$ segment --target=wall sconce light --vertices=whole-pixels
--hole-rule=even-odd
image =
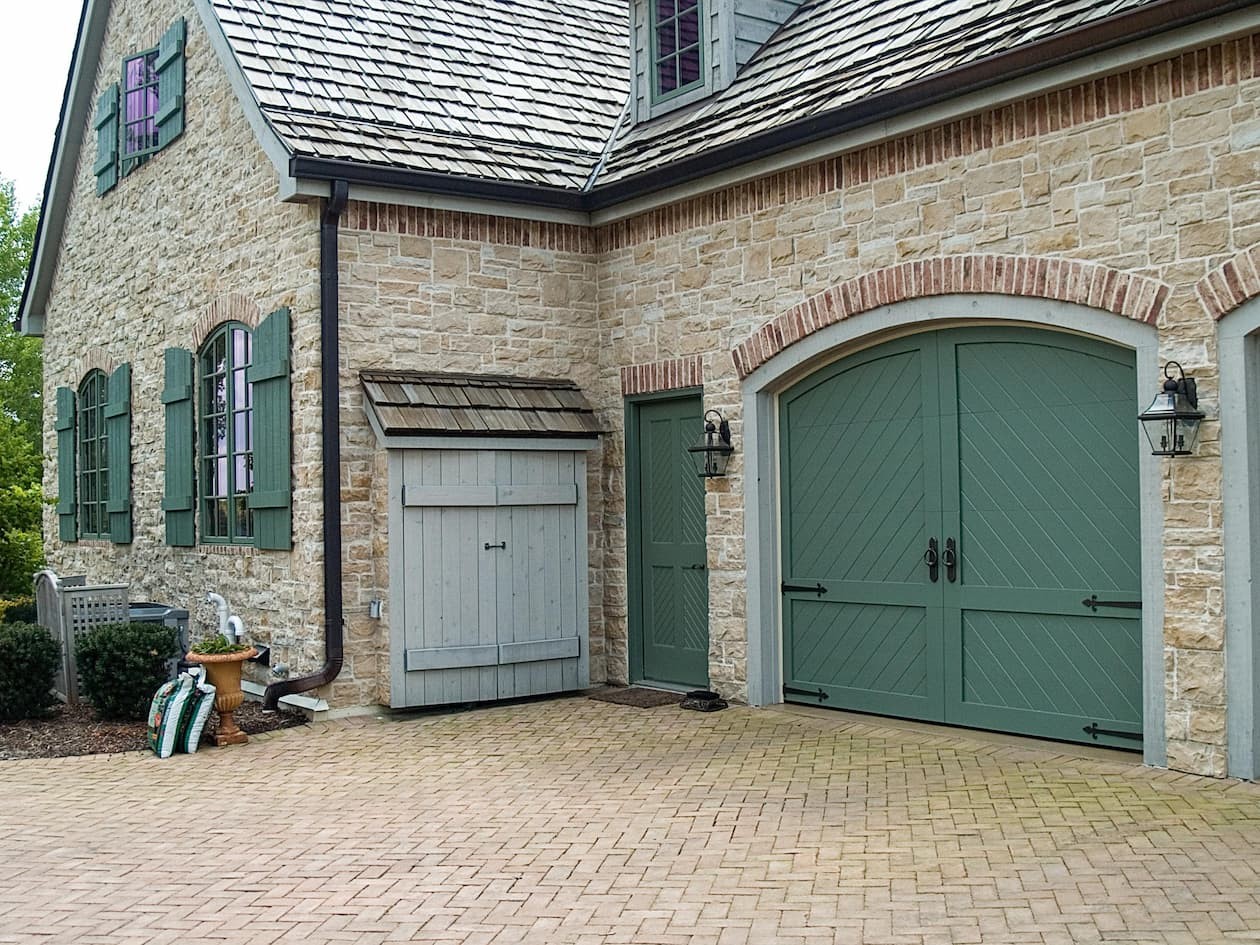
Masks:
[[[704,414],[704,430],[701,440],[694,446],[688,447],[688,451],[695,457],[699,476],[706,478],[717,478],[725,476],[729,458],[733,452],[730,427],[728,422],[718,410],[712,409]]]
[[[1193,377],[1187,377],[1179,363],[1170,360],[1164,367],[1165,378],[1162,389],[1149,406],[1139,417],[1150,443],[1154,456],[1185,456],[1193,453],[1205,414],[1198,410],[1197,387]],[[1174,376],[1174,367],[1178,376]]]

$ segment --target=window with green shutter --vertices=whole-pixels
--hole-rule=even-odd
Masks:
[[[107,538],[109,530],[107,504],[109,496],[109,466],[108,431],[105,420],[105,410],[108,397],[108,378],[102,371],[93,370],[84,378],[78,390],[75,435],[78,479],[77,490],[78,538]]]
[[[216,327],[195,355],[178,347],[165,351],[165,385],[162,395],[166,415],[164,512],[167,544],[187,547],[195,543],[252,545],[266,550],[292,548],[291,473],[290,313],[286,307],[270,314],[253,332],[240,322],[228,322]]]
[[[98,99],[95,123],[97,134],[97,160],[94,166],[98,195],[103,195],[116,185],[120,176],[126,176],[181,135],[184,125],[186,25],[181,17],[163,35],[157,47],[128,55],[122,62],[122,81],[107,88]]]
[[[254,487],[253,437],[254,433],[253,393],[247,375],[251,362],[253,339],[249,329],[240,323],[231,322],[220,326],[205,342],[198,357],[198,427],[201,537],[203,542],[253,544],[253,517],[248,498]]]

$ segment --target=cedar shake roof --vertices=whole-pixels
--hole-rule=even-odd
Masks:
[[[297,157],[341,159],[407,171],[430,172],[499,183],[532,184],[575,193],[626,180],[796,122],[804,121],[1140,7],[1157,5],[1158,0],[813,0],[803,3],[725,89],[692,106],[631,127],[625,117],[630,94],[629,3],[619,0],[210,0],[266,118]]]
[[[246,0],[213,0],[214,10],[267,119],[296,154],[474,177],[582,189],[593,171],[628,97],[628,13],[622,0]]]
[[[591,406],[574,382],[566,380],[404,371],[366,370],[359,374],[368,403],[383,433],[388,436],[431,435],[588,438],[601,433]]]

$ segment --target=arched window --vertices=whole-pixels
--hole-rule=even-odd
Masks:
[[[198,355],[199,396],[197,400],[201,537],[203,541],[251,544],[254,533],[253,513],[248,504],[248,497],[254,487],[254,427],[252,386],[247,379],[247,371],[251,364],[253,340],[250,330],[242,324],[233,322],[222,325],[206,340]]]
[[[109,538],[109,517],[106,509],[109,496],[109,455],[105,411],[107,399],[107,377],[101,370],[93,370],[85,377],[78,390],[78,406],[75,431],[78,468],[78,536],[85,538]]]

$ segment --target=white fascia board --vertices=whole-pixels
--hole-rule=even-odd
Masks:
[[[45,327],[45,313],[56,265],[75,174],[92,105],[92,96],[110,5],[109,0],[87,0],[67,85],[67,93],[62,102],[55,148],[51,156],[41,214],[42,218],[38,241],[33,250],[33,261],[29,276],[31,282],[20,317],[20,330],[26,335],[43,336]]]
[[[585,212],[534,206],[528,204],[448,195],[432,192],[408,190],[351,183],[349,187],[349,200],[397,205],[580,226],[589,226],[591,222],[590,214]],[[287,199],[297,201],[329,196],[329,182],[325,180],[296,179]]]
[[[1260,6],[1238,11],[1093,54],[1057,66],[856,129],[680,185],[652,193],[590,214],[592,225],[599,226],[632,217],[674,203],[917,132],[984,111],[1238,37],[1260,30]]]
[[[293,191],[293,183],[289,173],[290,150],[262,111],[251,84],[243,70],[212,6],[211,0],[194,0],[194,5],[205,29],[205,33],[223,69],[261,148],[276,169],[282,198],[286,198]],[[326,187],[321,196],[328,196]]]

